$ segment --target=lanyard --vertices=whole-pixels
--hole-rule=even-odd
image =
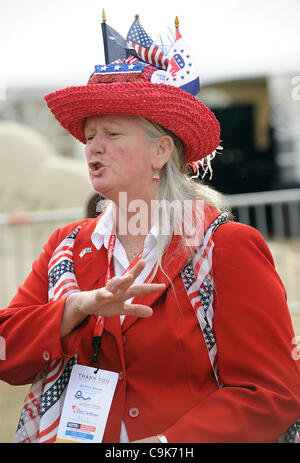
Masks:
[[[97,368],[96,373],[100,367],[98,357],[104,325],[104,316],[98,315],[94,330],[94,334],[92,340],[93,354],[93,358],[91,363],[97,363]],[[112,231],[109,241],[108,246],[108,250],[107,254],[108,260],[107,270],[105,280],[105,287],[111,278],[111,266],[113,254],[115,247],[116,239],[116,235],[114,231]],[[142,258],[143,250],[139,252],[139,253],[124,272],[123,271],[123,275],[136,265],[137,262]]]
[[[108,263],[106,276],[105,280],[105,284],[106,286],[108,282],[111,278],[111,263],[114,250],[115,246],[116,238],[114,231],[113,231],[110,237],[108,245]],[[136,264],[140,259],[143,253],[143,250],[141,250],[123,273],[122,275],[123,275],[136,265]]]

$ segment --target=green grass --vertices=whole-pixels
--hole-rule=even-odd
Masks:
[[[19,420],[20,414],[24,401],[24,399],[29,389],[29,385],[23,386],[12,386],[0,380],[0,443],[9,443],[13,442],[14,437],[17,426]]]

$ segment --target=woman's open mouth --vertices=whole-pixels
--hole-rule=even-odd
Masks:
[[[103,169],[105,166],[99,162],[90,162],[89,164],[89,168],[90,172],[92,175],[96,175],[101,174]]]

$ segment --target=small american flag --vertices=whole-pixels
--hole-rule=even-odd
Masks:
[[[53,254],[48,266],[49,301],[55,300],[58,298],[67,297],[72,292],[80,292],[74,271],[73,258],[73,251],[74,235],[76,236],[74,232],[73,232],[65,238],[62,243],[58,246]]]
[[[144,61],[162,69],[167,69],[168,64],[168,60],[161,49],[153,43],[153,41],[141,25],[138,19],[135,19],[131,26],[127,35],[127,41],[131,47],[135,50],[136,54]]]

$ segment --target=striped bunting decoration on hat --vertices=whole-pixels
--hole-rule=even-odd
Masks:
[[[133,73],[140,73],[140,74],[144,72],[146,65],[146,64],[139,61],[137,62],[117,62],[105,65],[96,65],[95,68],[94,74],[109,74],[114,73],[112,74]]]

